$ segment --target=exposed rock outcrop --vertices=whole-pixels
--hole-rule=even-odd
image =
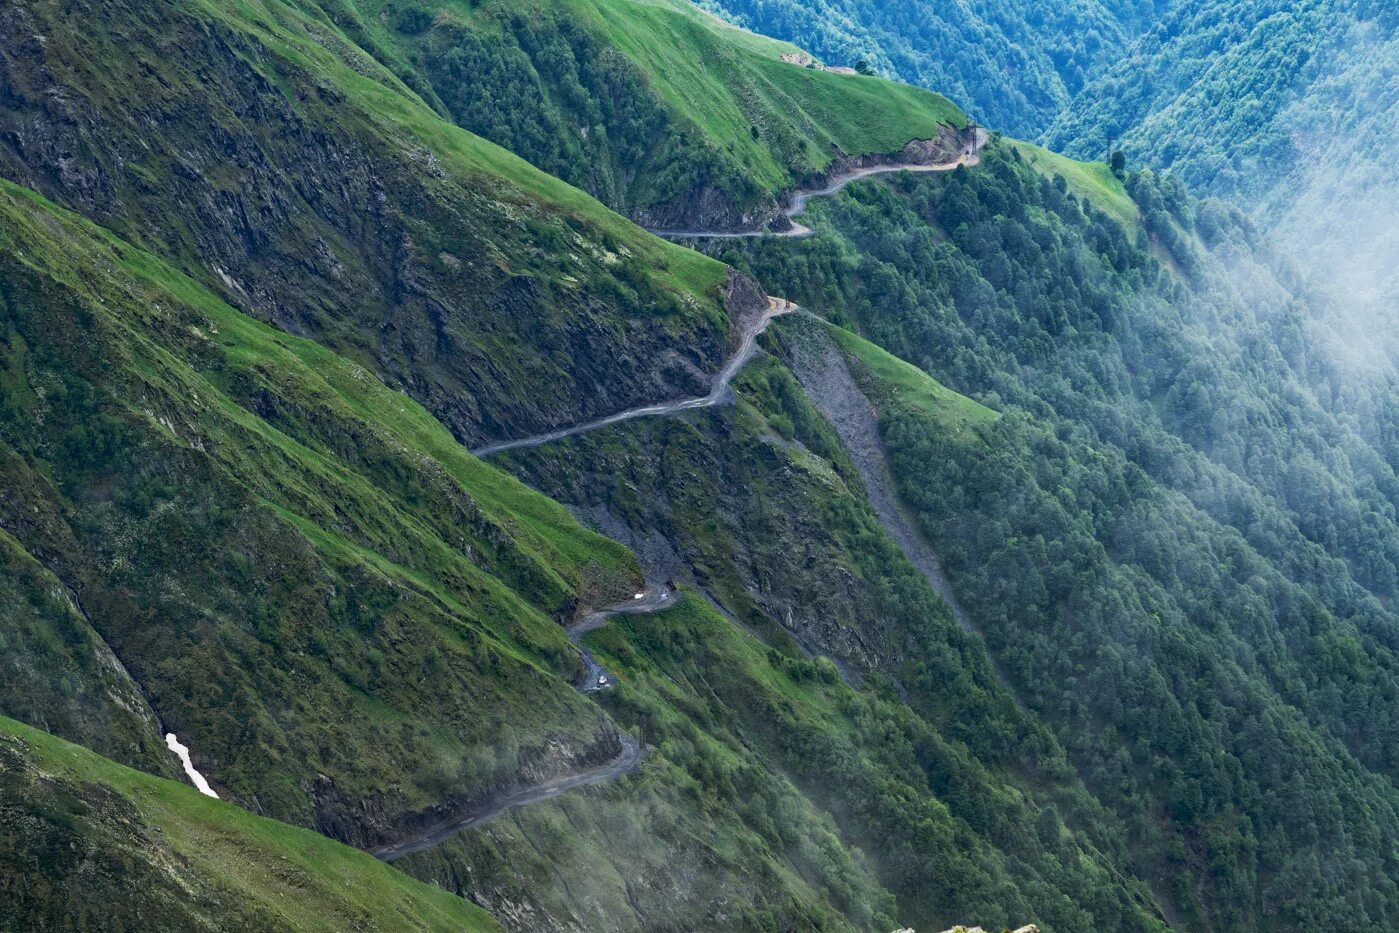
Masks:
[[[885,166],[904,165],[910,166],[933,165],[953,161],[958,155],[978,141],[977,131],[972,128],[959,129],[945,124],[939,128],[939,134],[933,138],[911,140],[896,153],[876,153],[856,155],[839,154],[826,168],[801,180],[798,189],[817,190],[828,186],[835,180],[863,169]],[[781,207],[767,221],[766,225],[777,231],[790,229],[793,221],[784,213],[794,201],[790,192],[783,200]]]
[[[764,227],[780,214],[781,208],[776,198],[767,193],[751,192],[751,197],[740,202],[729,188],[711,184],[702,184],[682,195],[655,206],[631,211],[630,216],[637,224],[651,230],[692,229],[723,231],[741,231]]]
[[[942,571],[936,554],[900,500],[879,428],[877,410],[856,383],[840,351],[820,323],[809,318],[797,321],[790,329],[792,336],[787,345],[787,361],[821,414],[832,424],[860,474],[873,508],[884,527],[910,561],[923,574],[934,590],[946,601],[956,622],[968,633],[976,630]]]

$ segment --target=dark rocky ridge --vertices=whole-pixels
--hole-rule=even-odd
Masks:
[[[641,209],[631,212],[632,219],[640,225],[651,230],[686,229],[702,229],[720,232],[737,232],[765,227],[781,215],[782,207],[772,195],[764,194],[742,203],[737,202],[732,192],[725,188],[705,183],[658,207]]]

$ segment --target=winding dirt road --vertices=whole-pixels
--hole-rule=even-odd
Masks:
[[[613,759],[601,765],[493,798],[473,813],[456,817],[399,841],[370,849],[371,854],[386,862],[427,849],[467,829],[484,824],[513,808],[553,798],[573,788],[610,781],[636,770],[642,758],[642,749],[638,742],[625,733],[618,733],[622,751]],[[624,614],[647,614],[662,611],[676,605],[681,594],[667,586],[648,584],[644,590],[625,602],[607,608],[590,610],[568,629],[568,638],[578,647],[587,666],[586,679],[576,688],[583,693],[592,693],[611,686],[612,682],[590,652],[579,643],[585,635],[601,627],[614,616]]]
[[[805,211],[809,201],[814,198],[834,195],[853,182],[877,175],[901,172],[921,173],[946,172],[964,165],[970,167],[979,164],[979,152],[990,138],[988,132],[979,128],[973,145],[960,153],[957,159],[948,162],[928,164],[904,163],[866,167],[834,177],[825,187],[817,189],[800,189],[793,193],[791,203],[782,213],[792,223],[788,230],[776,231],[765,228],[751,231],[721,232],[698,230],[650,230],[654,235],[676,239],[735,239],[768,236],[802,239],[815,234],[812,229],[795,222],[795,218]]]
[[[605,764],[493,798],[474,813],[450,820],[401,841],[370,850],[375,857],[388,862],[429,848],[469,828],[482,825],[513,808],[556,797],[572,788],[611,781],[637,769],[643,756],[640,744],[625,733],[619,733],[620,755]],[[756,341],[775,317],[804,310],[788,300],[769,296],[767,310],[745,331],[735,353],[715,379],[710,393],[701,397],[637,407],[579,425],[515,440],[493,443],[471,451],[477,458],[508,450],[534,447],[641,417],[662,416],[715,406],[726,400],[732,381],[756,352]],[[578,647],[587,669],[584,682],[576,688],[584,694],[609,688],[613,682],[588,650],[581,645],[581,639],[618,614],[645,614],[664,610],[679,602],[679,594],[666,586],[649,585],[625,603],[588,611],[567,630],[570,641]],[[864,168],[839,177],[821,189],[797,191],[784,213],[790,221],[803,212],[811,198],[835,194],[854,181],[875,175],[902,171],[939,172],[979,163],[978,153],[988,136],[980,130],[973,145],[952,162],[927,165],[889,165]],[[716,233],[704,231],[653,231],[656,235],[680,238],[735,238],[771,235],[795,238],[810,236],[814,231],[795,222],[789,230],[777,233],[765,230],[735,233]]]
[[[495,798],[480,810],[470,815],[444,823],[402,841],[370,850],[371,854],[383,861],[390,862],[407,855],[425,850],[465,830],[485,823],[513,808],[552,798],[577,787],[607,782],[635,770],[640,763],[642,752],[640,744],[624,732],[618,734],[623,749],[615,759],[605,764]]]
[[[738,349],[714,381],[713,388],[706,396],[644,406],[630,409],[586,423],[516,440],[493,443],[471,451],[472,455],[482,458],[507,450],[534,447],[641,417],[669,415],[691,410],[713,407],[724,401],[732,380],[756,352],[756,340],[773,318],[800,310],[798,306],[787,300],[769,296],[767,309],[744,333]]]
[[[484,824],[513,808],[548,799],[577,787],[610,781],[636,770],[642,758],[641,748],[634,739],[622,732],[620,755],[605,764],[491,799],[476,812],[449,820],[402,840],[369,850],[375,857],[388,862],[431,847],[467,829]],[[739,347],[716,378],[710,393],[702,397],[639,407],[580,425],[513,441],[495,443],[471,452],[480,458],[504,450],[532,447],[640,417],[671,414],[718,405],[725,399],[733,379],[756,352],[756,340],[773,318],[802,309],[787,300],[769,296],[766,311],[744,332]],[[584,694],[609,688],[613,682],[580,640],[616,615],[648,614],[664,610],[678,603],[680,594],[668,586],[651,584],[628,600],[610,607],[588,610],[567,630],[570,641],[578,647],[587,669],[584,682],[576,688]]]
[[[568,638],[578,648],[587,666],[587,676],[578,691],[585,693],[596,692],[611,686],[612,682],[590,652],[581,645],[581,639],[587,634],[600,628],[612,617],[622,614],[646,614],[661,611],[675,605],[679,600],[679,593],[664,586],[649,585],[629,601],[607,608],[588,611],[578,622],[568,628]]]

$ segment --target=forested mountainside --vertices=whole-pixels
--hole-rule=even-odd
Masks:
[[[1181,0],[1117,6],[1112,12],[1070,4],[1016,16],[1014,4],[935,5],[789,0],[710,0],[704,5],[842,60],[846,45],[904,79],[936,86],[998,127],[1081,159],[1103,159],[1114,146],[1124,151],[1128,165],[1176,173],[1196,196],[1220,196],[1241,207],[1310,281],[1317,326],[1311,334],[1316,352],[1345,375],[1333,398],[1372,434],[1391,433],[1399,405],[1399,279],[1399,231],[1393,221],[1399,196],[1399,19],[1393,4],[1363,0],[1310,0],[1300,3],[1240,3],[1223,0]],[[1022,56],[1081,63],[1082,73],[1028,117],[991,109],[982,96],[1012,101],[1002,82],[1035,89],[1047,68],[1016,65],[995,50],[1009,47]],[[973,11],[1004,26],[1000,31],[961,23]],[[938,63],[931,75],[902,51],[908,46]],[[1065,56],[1082,44],[1099,52]],[[971,35],[978,50],[962,51]],[[1116,22],[1117,31],[1089,23]]]
[[[1135,163],[1171,168],[1200,194],[1237,194],[1251,200],[1281,193],[1279,182],[1291,185],[1318,161],[1334,172],[1347,156],[1394,145],[1394,138],[1374,122],[1393,117],[1395,72],[1399,67],[1399,48],[1394,45],[1399,13],[1392,4],[1370,0],[1313,0],[1284,4],[1245,4],[1206,0],[1176,0],[1159,20],[1149,26],[1128,53],[1101,70],[1048,128],[1043,137],[1050,146],[1073,155],[1100,156],[1114,140]]]
[[[37,707],[25,678],[4,680],[0,704],[32,723],[86,740],[113,758],[168,776],[176,763],[158,750],[162,730],[180,735],[219,793],[239,806],[364,847],[397,844],[515,792],[625,759],[636,744],[615,717],[574,689],[585,671],[562,626],[584,606],[614,602],[640,586],[636,560],[620,546],[579,526],[557,505],[472,457],[419,406],[378,384],[365,368],[238,313],[157,259],[20,190],[7,185],[4,224],[6,536],[18,572],[6,598],[5,665],[52,684],[49,704]],[[671,885],[572,906],[612,924],[668,915],[679,926],[713,915],[743,926],[894,922],[892,902],[829,828],[829,818],[758,758],[744,786],[755,794],[741,814],[714,803],[713,763],[684,744],[668,755],[655,731],[641,735],[653,747],[622,805],[643,841],[618,850]],[[704,714],[655,702],[646,721],[677,722],[698,742]],[[29,923],[59,910],[70,890],[56,884],[23,903]],[[115,829],[106,823],[78,822],[74,837],[101,852]],[[58,871],[25,858],[20,883]],[[228,805],[206,815],[215,833]],[[11,844],[26,853],[37,843],[26,835]]]
[[[1351,337],[1336,348],[1338,357],[1361,355],[1368,366],[1377,362],[1361,334],[1396,325],[1393,274],[1399,249],[1391,220],[1399,199],[1396,142],[1399,138],[1399,12],[1384,0],[1307,0],[1297,3],[1242,3],[1229,0],[1160,0],[1135,4],[930,4],[915,0],[887,4],[857,0],[701,0],[700,5],[764,32],[811,48],[833,65],[865,61],[887,74],[938,89],[995,127],[1081,159],[1103,159],[1111,146],[1121,147],[1131,163],[1178,172],[1198,195],[1226,196],[1280,229],[1280,234],[1316,278],[1334,282],[1344,301],[1358,297],[1365,309],[1335,321]]]
[[[1333,293],[1332,334],[1321,348],[1360,379],[1381,383],[1367,393],[1381,399],[1396,394],[1399,322],[1399,231],[1394,224],[1399,195],[1399,9],[1391,3],[1362,0],[1328,0],[1283,4],[1237,4],[1203,0],[1180,3],[1141,38],[1131,52],[1094,79],[1045,132],[1047,143],[1075,156],[1097,155],[1114,138],[1134,163],[1171,168],[1199,193],[1226,197],[1254,212],[1308,273],[1315,285]]]
[[[1016,147],[1001,145],[976,170],[860,187],[828,206],[817,237],[795,244],[760,242],[722,256],[817,307],[1002,413],[967,446],[892,395],[879,420],[901,492],[944,563],[953,589],[1021,698],[1053,728],[1089,789],[1120,819],[1139,875],[1152,880],[1172,923],[1199,929],[1301,928],[1345,918],[1382,925],[1394,898],[1394,768],[1396,487],[1392,448],[1327,401],[1343,392],[1344,374],[1308,352],[1307,298],[1236,213],[1190,201],[1177,186],[1142,172],[1127,184],[1150,230],[1116,225],[1094,207],[1106,191],[1038,175]]]
[[[701,389],[725,353],[729,326],[719,297],[723,268],[649,237],[577,190],[435,115],[410,89],[328,24],[317,7],[159,4],[96,0],[89,3],[21,3],[5,9],[0,171],[157,254],[248,313],[362,362],[395,387],[407,388],[460,436],[478,440],[601,413],[656,395]],[[612,364],[605,373],[587,365],[604,355]]]
[[[672,3],[583,0],[554,4],[261,0],[246,3],[22,0],[0,11],[0,713],[0,753],[0,926],[119,916],[134,926],[593,929],[939,929],[963,922],[1047,930],[1376,929],[1399,913],[1394,596],[1399,585],[1395,419],[1357,417],[1347,373],[1312,351],[1321,301],[1236,210],[1194,200],[1181,182],[1143,170],[1127,178],[999,136],[959,168],[863,181],[807,207],[814,236],[704,240],[711,257],[650,236],[622,216],[747,230],[769,220],[790,191],[871,159],[954,155],[975,141],[946,99],[872,77],[833,74],[780,60],[795,51]],[[550,443],[471,455],[646,404],[708,399]],[[223,801],[179,787],[172,732]],[[765,324],[760,353],[727,386],[716,375]]]

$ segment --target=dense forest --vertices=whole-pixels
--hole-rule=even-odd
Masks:
[[[1168,0],[1102,7],[1088,2],[1024,10],[1016,4],[937,5],[824,0],[707,0],[703,5],[764,31],[806,45],[838,65],[864,58],[889,74],[944,91],[987,124],[1081,159],[1104,160],[1117,149],[1131,165],[1173,171],[1198,195],[1224,196],[1246,211],[1331,299],[1322,351],[1349,370],[1349,390],[1359,398],[1356,417],[1374,418],[1394,390],[1399,318],[1399,234],[1392,221],[1399,198],[1399,21],[1394,5],[1377,0],[1308,0],[1298,3],[1238,3],[1227,0]]]
[[[1073,155],[1098,154],[1115,139],[1135,162],[1172,168],[1200,194],[1241,194],[1252,199],[1275,192],[1279,181],[1291,175],[1302,157],[1335,160],[1338,154],[1393,144],[1364,131],[1392,105],[1394,90],[1386,86],[1395,66],[1394,36],[1399,16],[1392,4],[1370,0],[1315,0],[1286,4],[1243,4],[1206,0],[1179,0],[1138,39],[1127,56],[1103,69],[1043,134],[1046,144]]]
[[[1394,224],[1399,185],[1399,8],[1370,0],[1316,0],[1287,4],[1242,4],[1200,1],[1178,3],[1136,43],[1130,55],[1101,72],[1046,130],[1044,141],[1074,156],[1096,156],[1114,138],[1133,163],[1170,168],[1198,193],[1227,197],[1255,215],[1280,247],[1292,254],[1317,287],[1331,294],[1327,333],[1318,348],[1350,371],[1350,391],[1367,397],[1361,416],[1371,417],[1394,389],[1399,327],[1399,231]]]
[[[1142,210],[1143,228],[1126,231],[1057,181],[1033,172],[1013,147],[1001,146],[978,171],[859,187],[825,209],[823,235],[799,245],[766,243],[722,253],[1002,413],[978,445],[962,443],[917,414],[887,408],[881,426],[901,485],[997,660],[1052,725],[1091,789],[1127,824],[1137,866],[1182,923],[1210,928],[1300,928],[1346,916],[1359,928],[1382,923],[1395,910],[1395,698],[1399,693],[1394,616],[1398,485],[1381,436],[1328,405],[1344,378],[1308,349],[1307,297],[1236,211],[1191,200],[1178,184],[1141,171],[1127,185]]]

